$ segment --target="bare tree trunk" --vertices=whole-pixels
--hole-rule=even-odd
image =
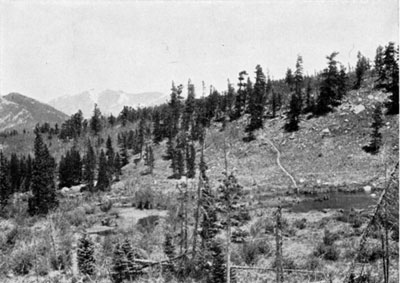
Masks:
[[[187,252],[188,248],[188,204],[189,198],[188,193],[188,184],[186,180],[186,186],[184,194],[184,249],[185,253]],[[187,181],[187,176],[186,179]]]
[[[283,281],[283,277],[282,256],[282,232],[281,227],[282,229],[281,220],[281,208],[279,205],[276,214],[276,226],[275,230],[276,242],[276,282],[278,283],[282,283]]]
[[[384,208],[385,222],[384,220],[385,245],[385,249],[384,253],[385,257],[385,267],[386,265],[385,275],[387,282],[388,283],[389,283],[389,266],[390,262],[389,255],[389,240],[388,218],[387,207],[387,203],[385,202]]]
[[[193,250],[192,258],[194,259],[196,255],[197,236],[198,232],[198,227],[200,215],[201,197],[202,199],[201,191],[202,185],[203,187],[203,182],[202,177],[200,172],[199,175],[199,180],[197,190],[197,204],[195,214],[195,223],[193,235],[193,243],[192,252]],[[203,155],[204,149],[204,141],[203,141],[201,146],[202,146],[201,150],[201,154]]]
[[[231,210],[230,212],[231,204],[231,196],[229,195],[227,202],[227,254],[226,265],[227,283],[230,283],[230,251],[231,231]],[[225,170],[226,178],[228,178],[228,163],[227,154],[226,143],[225,130],[224,133],[224,156]]]

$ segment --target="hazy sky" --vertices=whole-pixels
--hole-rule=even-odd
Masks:
[[[0,94],[4,95],[10,92],[18,92],[43,101],[67,94],[75,94],[93,88],[100,91],[105,89],[122,90],[133,93],[147,91],[160,91],[168,94],[172,80],[186,84],[190,77],[195,84],[197,93],[201,94],[201,80],[224,91],[228,78],[236,84],[239,71],[246,70],[253,76],[256,64],[260,64],[265,72],[276,78],[283,77],[288,66],[294,68],[297,55],[303,55],[304,71],[311,73],[326,66],[325,56],[334,51],[340,52],[338,59],[346,65],[355,65],[357,50],[373,60],[377,46],[387,44],[389,40],[398,42],[398,0],[352,1],[337,0],[333,1],[220,1],[216,2],[206,1],[121,1],[117,2],[93,1],[79,1],[38,2],[34,4],[28,2],[0,0],[1,35],[0,42]]]

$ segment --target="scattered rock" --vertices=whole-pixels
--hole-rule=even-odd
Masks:
[[[322,134],[322,138],[323,137],[330,135],[331,132],[330,131],[327,127],[325,130],[324,128],[321,132]]]
[[[370,193],[372,188],[371,186],[367,185],[368,186],[364,186],[363,188],[366,193]]]
[[[358,105],[353,108],[353,112],[356,114],[358,114],[365,110],[365,107],[361,104]]]
[[[371,95],[366,96],[369,97],[367,98],[371,100],[374,99],[374,96],[370,94]]]

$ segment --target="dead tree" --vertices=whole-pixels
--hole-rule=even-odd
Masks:
[[[282,283],[283,281],[283,274],[282,253],[282,221],[281,208],[279,205],[278,208],[276,212],[276,225],[275,229],[276,245],[276,282],[278,283]]]

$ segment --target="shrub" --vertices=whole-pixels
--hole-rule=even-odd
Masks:
[[[93,205],[85,204],[82,206],[85,212],[85,214],[89,215],[90,214],[94,214],[96,209],[97,208]]]
[[[368,263],[373,262],[383,257],[383,252],[380,246],[376,245],[367,245],[369,246],[365,246],[363,250],[359,253],[357,257],[357,261],[361,263]]]
[[[332,233],[328,231],[330,230],[325,230],[324,232],[323,243],[328,246],[332,245],[335,241],[339,239],[339,235],[336,233]]]
[[[104,201],[102,204],[101,202],[100,209],[103,212],[109,212],[107,211],[111,210],[112,206],[112,202],[109,200]]]
[[[270,234],[274,233],[274,231],[276,223],[274,218],[269,218],[265,219],[265,233]],[[289,229],[288,219],[282,217],[281,219],[282,231],[285,233],[287,233],[292,234],[291,229]]]
[[[310,256],[307,260],[304,267],[305,269],[314,271],[315,270],[319,268],[321,264],[321,260],[317,257],[313,255],[310,255]]]
[[[241,229],[237,229],[232,232],[231,241],[235,243],[243,243],[248,236],[249,236],[249,232],[246,231]]]
[[[327,245],[324,243],[320,243],[317,247],[315,251],[314,250],[314,255],[318,257],[322,257],[321,256],[326,260],[336,261],[339,257],[339,251],[336,245]]]
[[[255,241],[247,242],[243,244],[242,249],[242,257],[246,264],[251,265],[255,264],[258,257],[260,255],[265,254],[263,255],[269,254],[270,250],[270,247],[266,241],[262,240],[257,240]]]
[[[78,265],[79,269],[81,273],[89,275],[93,275],[95,271],[94,247],[94,246],[93,242],[85,234],[79,241],[77,253]]]
[[[18,248],[18,249],[14,250],[11,256],[12,258],[11,268],[15,274],[20,275],[27,275],[33,266],[34,260],[34,254],[26,245],[22,245],[24,246]]]
[[[282,258],[282,267],[285,269],[296,269],[297,267],[294,261],[294,259],[285,257],[286,258]],[[273,262],[272,267],[275,268],[277,267],[276,258]]]
[[[301,230],[306,228],[306,224],[307,220],[304,218],[300,219],[298,219],[294,221],[293,226],[296,227],[296,228]]]
[[[18,235],[18,228],[19,227],[15,226],[6,234],[6,240],[5,242],[7,246],[12,247],[14,246]]]
[[[78,227],[82,225],[85,222],[86,218],[83,208],[79,208],[72,211],[67,212],[65,215],[66,220],[72,225]]]

